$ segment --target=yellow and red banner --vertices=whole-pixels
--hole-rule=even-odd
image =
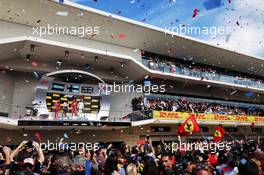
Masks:
[[[196,120],[199,122],[201,121],[204,122],[221,122],[246,123],[255,123],[259,125],[264,125],[264,116],[248,116],[236,115],[216,114],[209,114],[199,113],[195,113],[194,115]],[[186,120],[190,115],[190,113],[184,112],[180,112],[162,111],[158,111],[154,110],[153,113],[153,117],[154,119],[165,120],[173,120],[177,121]]]

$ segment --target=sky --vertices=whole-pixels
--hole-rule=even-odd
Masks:
[[[193,37],[207,42],[211,44],[247,54],[259,56],[264,58],[264,0],[69,0],[74,2],[121,16],[139,21],[159,27],[169,30],[173,29],[175,33],[178,27],[178,34],[181,34]],[[179,33],[180,26],[185,27],[195,27],[199,28],[201,32]],[[214,32],[217,30],[221,30],[223,32]]]

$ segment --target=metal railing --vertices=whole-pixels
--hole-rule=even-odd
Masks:
[[[264,104],[255,104],[243,102],[227,101],[212,99],[203,98],[195,97],[181,96],[175,95],[175,96],[163,94],[151,94],[147,96],[145,96],[149,99],[158,99],[156,98],[171,100],[178,100],[185,99],[190,102],[199,103],[203,103],[208,104],[212,103],[221,105],[226,106],[236,107],[251,108],[255,108],[264,110]]]
[[[157,64],[155,63],[152,67],[148,59],[142,59],[142,63],[147,67],[152,70],[156,70],[162,72],[170,73],[174,74],[178,74],[202,79],[206,79],[216,81],[234,84],[238,85],[242,85],[255,88],[264,89],[264,82],[261,80],[255,80],[248,78],[239,78],[234,76],[228,75],[224,75],[219,73],[208,71],[201,71],[196,69],[192,69],[186,68],[188,67],[173,65],[175,66],[172,71],[172,69],[169,65],[165,64]]]

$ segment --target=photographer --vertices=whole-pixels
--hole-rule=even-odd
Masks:
[[[10,169],[11,173],[13,172],[18,173],[29,169],[35,172],[39,172],[41,166],[44,161],[44,155],[38,143],[33,141],[22,141],[18,147],[11,153],[10,157],[11,165]],[[30,161],[26,158],[31,158]],[[26,166],[30,164],[32,165],[30,166]]]

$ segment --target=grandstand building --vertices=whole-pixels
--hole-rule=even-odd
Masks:
[[[215,126],[221,124],[229,134],[224,139],[259,137],[263,139],[264,121],[264,59],[256,56],[248,55],[214,46],[202,41],[184,36],[180,36],[160,28],[70,2],[65,0],[62,4],[55,0],[27,0],[22,3],[16,0],[1,1],[0,8],[0,136],[0,144],[6,144],[15,145],[26,139],[30,140],[34,139],[35,133],[39,133],[44,141],[51,140],[55,141],[68,132],[68,142],[125,142],[132,145],[142,141],[148,136],[155,142],[160,140],[171,141],[177,139],[177,128],[191,113],[195,113],[197,121],[202,128],[203,132],[195,134],[187,139],[212,138]]]

